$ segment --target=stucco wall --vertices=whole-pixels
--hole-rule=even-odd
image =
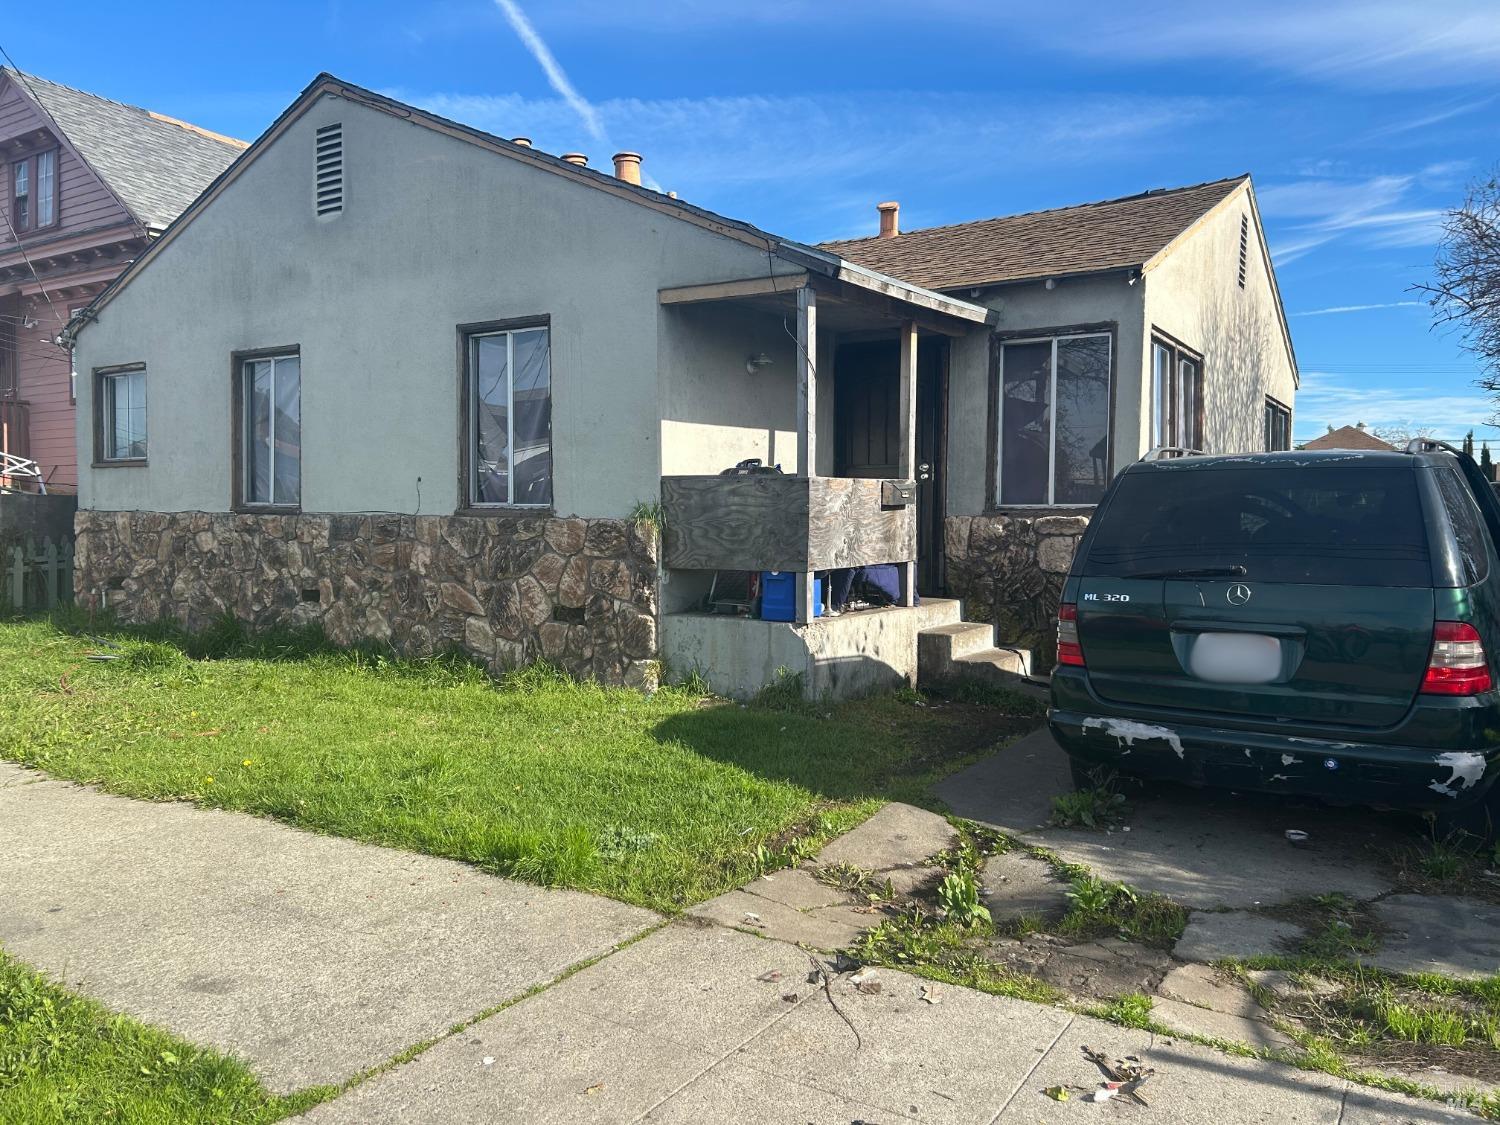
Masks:
[[[998,333],[1025,331],[1046,335],[1052,329],[1114,321],[1118,324],[1115,345],[1114,433],[1128,435],[1140,429],[1140,396],[1133,391],[1141,382],[1143,307],[1139,286],[1128,285],[1123,274],[1061,281],[1049,292],[1041,282],[995,288],[978,298],[978,302],[999,311]],[[950,361],[948,462],[946,480],[947,511],[950,516],[977,515],[991,506],[985,490],[988,463],[993,454],[988,433],[991,336],[982,332],[953,340]],[[1112,459],[1116,470],[1141,455],[1130,443],[1116,440]]]
[[[765,252],[347,100],[326,95],[297,121],[140,273],[79,336],[79,441],[90,439],[92,367],[137,362],[147,364],[149,466],[83,472],[81,505],[100,510],[225,511],[231,500],[230,358],[232,351],[298,344],[302,355],[303,509],[320,512],[452,513],[458,503],[459,385],[456,324],[547,314],[551,319],[556,514],[618,517],[657,493],[661,466],[658,288],[764,274]],[[312,214],[313,131],[331,122],[343,122],[347,205],[341,217],[319,223]]]
[[[1264,449],[1263,410],[1267,394],[1293,409],[1295,391],[1292,361],[1283,337],[1269,271],[1248,194],[1240,194],[1143,278],[1147,323],[1202,354],[1204,365],[1205,452],[1215,453],[1258,451]],[[1246,285],[1240,289],[1237,279],[1242,215],[1250,219]],[[1149,437],[1150,380],[1142,382],[1140,435],[1143,449]],[[1143,359],[1149,369],[1149,335],[1144,344]]]

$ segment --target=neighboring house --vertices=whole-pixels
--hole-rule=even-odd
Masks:
[[[71,491],[77,486],[73,381],[68,351],[55,342],[73,313],[85,307],[245,148],[245,144],[139,108],[124,105],[6,68],[0,68],[0,175],[4,193],[0,242],[0,449],[36,461],[51,491]]]
[[[1348,450],[1393,450],[1395,447],[1367,431],[1363,422],[1351,426],[1345,426],[1335,429],[1330,426],[1327,433],[1302,445],[1302,449],[1315,450],[1343,449]]]
[[[255,623],[319,621],[336,641],[377,640],[414,655],[458,645],[498,668],[541,657],[607,682],[650,683],[662,658],[677,674],[700,670],[718,690],[745,695],[790,669],[811,692],[845,693],[911,678],[922,659],[1015,670],[1022,664],[942,596],[945,567],[982,613],[1003,616],[1010,582],[1053,581],[1111,473],[1154,443],[1261,449],[1271,402],[1289,411],[1296,377],[1247,179],[1075,210],[1047,247],[1011,253],[985,223],[946,273],[942,254],[886,267],[877,258],[942,236],[936,231],[815,249],[639,186],[639,156],[618,153],[613,176],[472,129],[323,75],[74,324],[82,442],[94,441],[96,464],[81,479],[77,595],[139,620],[169,613],[196,627],[227,611]],[[815,620],[813,571],[875,563],[899,565],[903,606]],[[718,573],[795,571],[797,625],[701,612]],[[149,389],[147,447],[122,453],[100,442],[118,424],[119,385],[135,380]],[[746,457],[781,466],[786,475],[719,476]],[[1153,413],[1153,362],[1162,372],[1162,406]],[[664,519],[661,543],[637,515]]]

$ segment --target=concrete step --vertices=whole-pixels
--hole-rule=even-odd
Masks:
[[[1029,650],[1002,648],[997,647],[979,651],[957,658],[954,662],[954,672],[960,674],[972,674],[988,681],[1005,685],[1002,681],[1011,681],[1031,675],[1031,655]]]
[[[935,628],[960,622],[962,615],[962,604],[959,599],[947,598],[923,597],[917,611],[920,615],[922,629]]]
[[[995,635],[993,625],[958,621],[953,623],[925,629],[918,633],[918,666],[938,675],[947,674],[953,661],[961,657],[994,647]]]

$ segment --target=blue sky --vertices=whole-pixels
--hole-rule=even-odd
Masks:
[[[224,4],[74,1],[65,20],[11,21],[1,41],[22,69],[251,140],[322,69],[505,135],[528,134],[547,151],[585,150],[598,167],[619,147],[644,152],[646,173],[665,190],[787,236],[812,241],[874,232],[877,200],[900,199],[906,228],[1076,203],[1248,172],[1253,173],[1303,374],[1294,427],[1301,441],[1331,424],[1427,425],[1452,438],[1472,426],[1494,439],[1493,406],[1473,385],[1478,368],[1407,287],[1427,277],[1443,209],[1460,201],[1466,183],[1500,162],[1500,8],[1494,0],[1281,0],[1213,7],[1193,0],[1128,4],[1056,0],[1049,4],[795,0],[719,3],[708,0],[518,0],[535,35],[529,44],[497,0]]]

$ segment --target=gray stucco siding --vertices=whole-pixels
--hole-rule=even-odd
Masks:
[[[664,394],[680,388],[661,374],[666,313],[658,304],[658,289],[765,273],[764,251],[351,101],[326,95],[271,144],[116,296],[78,339],[78,370],[141,361],[148,368],[148,466],[83,472],[81,505],[100,510],[225,511],[231,498],[231,355],[236,351],[297,344],[302,356],[302,509],[311,512],[452,513],[459,504],[459,325],[522,317],[550,317],[556,513],[620,517],[659,491]],[[314,130],[333,121],[344,125],[346,201],[342,216],[319,222],[311,206]],[[79,440],[92,443],[91,379],[80,378]]]

